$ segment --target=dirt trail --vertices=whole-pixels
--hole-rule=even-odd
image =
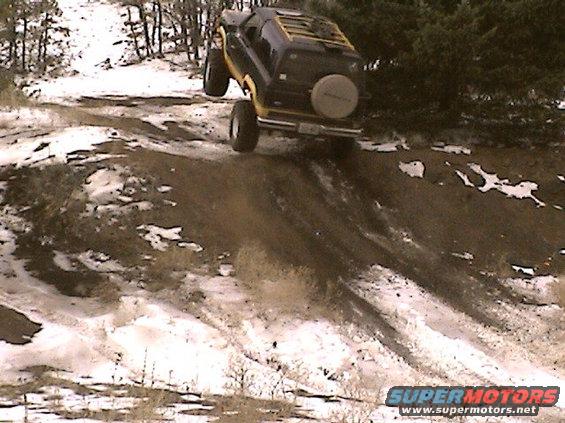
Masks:
[[[395,385],[564,385],[565,361],[562,350],[565,297],[565,177],[563,144],[520,148],[486,146],[467,134],[408,135],[385,134],[362,141],[348,158],[336,161],[323,141],[301,141],[265,134],[254,154],[235,154],[227,144],[227,127],[232,104],[241,94],[234,83],[222,100],[203,96],[199,70],[175,55],[120,67],[126,46],[118,5],[102,2],[114,20],[105,23],[108,37],[99,40],[98,3],[68,1],[64,13],[74,32],[73,65],[79,73],[32,83],[27,92],[39,101],[8,113],[0,123],[0,146],[7,154],[0,167],[0,341],[8,341],[0,353],[0,369],[13,376],[31,372],[39,386],[69,386],[71,377],[80,377],[70,389],[97,398],[100,391],[86,392],[91,377],[108,387],[145,387],[149,353],[158,382],[170,388],[173,370],[179,386],[194,387],[195,415],[233,416],[225,382],[235,370],[254,370],[257,391],[239,392],[252,409],[284,409],[287,405],[253,399],[280,390],[284,401],[293,392],[295,403],[286,414],[318,421],[368,421],[369,413],[376,412],[375,422],[397,420],[397,410],[382,406],[386,388]],[[97,48],[102,40],[112,52],[110,70],[97,66],[110,53]],[[8,394],[16,406],[27,389],[35,390],[34,383]],[[49,370],[68,372],[69,381],[52,381]],[[346,405],[341,419],[331,415],[332,403]],[[547,421],[563,419],[562,407],[547,412]],[[188,402],[175,391],[168,405]],[[370,410],[360,418],[349,412],[360,406]],[[317,396],[324,405],[303,401]],[[550,282],[562,291],[546,292]],[[248,270],[239,261],[246,251]],[[1,361],[17,362],[13,369]],[[44,369],[38,378],[33,369]]]
[[[304,266],[314,271],[322,294],[327,284],[347,280],[369,266],[377,263],[403,274],[459,310],[484,323],[498,324],[483,313],[483,309],[501,299],[521,300],[492,280],[512,274],[511,264],[521,264],[537,268],[541,274],[562,274],[565,268],[563,256],[558,254],[565,229],[562,211],[550,206],[565,204],[565,195],[556,176],[560,170],[561,147],[537,148],[533,154],[525,149],[476,147],[472,157],[434,152],[425,147],[385,155],[357,150],[348,159],[335,162],[322,144],[303,142],[295,151],[277,150],[278,145],[267,139],[263,150],[251,155],[235,155],[219,161],[193,159],[144,149],[126,149],[118,142],[101,149],[127,156],[117,162],[172,188],[178,207],[147,213],[148,219],[158,218],[161,225],[180,225],[189,229],[195,241],[206,246],[207,259],[212,260],[225,251],[236,252],[244,245],[255,242],[263,246],[277,259],[294,266]],[[165,123],[166,128],[158,127],[138,117],[110,115],[96,108],[124,106],[129,109],[141,105],[162,106],[200,104],[204,99],[103,97],[82,99],[82,108],[50,105],[74,123],[112,127],[166,144],[174,140],[189,146],[191,141],[205,139],[201,131],[187,129],[187,121]],[[513,179],[535,179],[542,187],[540,195],[549,206],[536,209],[532,201],[510,199],[497,192],[480,193],[464,185],[454,171],[468,171],[467,164],[478,161]],[[421,159],[427,166],[424,180],[409,177],[398,170],[398,163]],[[342,284],[347,313],[351,318],[359,308],[366,311],[371,308]],[[473,251],[472,262],[452,256],[465,251]],[[484,182],[475,174],[477,187]]]
[[[520,276],[512,265],[532,267],[537,275],[561,275],[565,272],[563,246],[565,196],[560,179],[562,150],[558,145],[528,150],[474,146],[471,155],[432,151],[428,145],[418,144],[386,154],[357,148],[348,159],[334,160],[324,142],[302,142],[266,136],[255,153],[242,156],[231,152],[223,134],[208,125],[223,126],[231,102],[208,103],[201,99],[119,97],[83,98],[81,106],[46,105],[69,125],[110,128],[108,142],[98,145],[94,151],[73,153],[65,164],[33,168],[4,168],[0,175],[6,181],[5,202],[20,210],[20,216],[33,224],[33,231],[18,233],[15,255],[24,260],[27,271],[68,297],[89,297],[98,301],[102,310],[119,302],[120,292],[108,272],[99,272],[78,256],[88,251],[102,252],[124,267],[118,273],[128,282],[144,287],[156,298],[165,298],[181,310],[196,310],[194,316],[221,331],[226,330],[198,307],[200,291],[190,298],[172,298],[181,281],[170,276],[177,270],[191,269],[213,278],[221,264],[235,264],[238,252],[253,244],[266,253],[256,267],[279,264],[285,269],[307,269],[313,302],[323,316],[342,328],[351,322],[361,332],[377,341],[415,373],[440,380],[454,376],[440,364],[444,358],[428,360],[425,350],[414,348],[411,334],[404,329],[413,323],[386,312],[358,290],[357,278],[374,265],[381,265],[416,283],[431,298],[440,300],[454,316],[430,315],[426,324],[453,343],[468,339],[481,359],[492,356],[490,340],[479,337],[482,329],[505,335],[518,329],[510,326],[505,304],[524,306],[526,299],[500,282],[503,278]],[[129,197],[119,207],[146,201],[153,207],[121,214],[88,210],[84,195],[86,179],[99,170],[111,170],[134,178],[131,193],[124,185],[121,192]],[[538,208],[534,200],[509,198],[499,191],[479,192],[486,180],[470,170],[471,163],[480,163],[486,172],[495,173],[515,184],[525,180],[536,181],[540,188],[534,194],[547,205]],[[141,235],[141,225],[156,225],[163,228],[182,227],[183,238],[204,247],[196,255],[176,247],[170,252],[157,253]],[[554,311],[543,309],[550,329],[518,327],[520,347],[537,357],[540,346],[533,341],[543,334],[550,349],[556,347],[561,321]],[[420,161],[425,165],[424,178],[411,177],[399,169],[399,164]],[[216,117],[206,122],[191,120],[192,107],[212,107]],[[552,377],[562,374],[562,357],[548,356],[542,360],[542,369],[553,368]],[[495,381],[464,362],[464,372],[489,385]],[[35,333],[14,325],[10,343]],[[54,259],[55,250],[63,252],[69,261],[64,267]],[[461,316],[468,316],[476,329],[452,326],[462,323]],[[144,115],[162,107],[166,110],[157,120]],[[399,310],[411,301],[397,292]],[[19,316],[4,313],[0,318],[15,324]],[[520,341],[524,331],[533,337],[527,344]],[[48,134],[54,128],[34,128]],[[467,175],[468,185],[456,172]]]

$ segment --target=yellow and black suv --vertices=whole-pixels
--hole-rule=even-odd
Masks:
[[[220,18],[217,33],[206,57],[204,73],[204,89],[206,94],[212,96],[223,96],[228,88],[230,77],[235,79],[246,93],[250,93],[250,100],[240,100],[235,103],[230,120],[230,141],[234,150],[241,152],[251,152],[256,147],[261,129],[278,130],[293,133],[297,136],[328,139],[337,153],[346,153],[362,133],[361,120],[367,98],[363,60],[335,23],[323,17],[311,15],[294,10],[260,7],[248,12],[224,10]]]

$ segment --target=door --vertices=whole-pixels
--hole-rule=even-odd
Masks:
[[[252,73],[253,64],[250,55],[252,48],[252,41],[258,32],[261,21],[260,16],[253,14],[237,28],[234,32],[230,31],[228,35],[227,46],[229,55],[232,59],[236,66],[243,76]]]

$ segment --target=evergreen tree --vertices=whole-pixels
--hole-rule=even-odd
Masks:
[[[565,33],[563,23],[565,4],[560,0],[517,0],[501,2],[493,2],[483,0],[473,2],[480,11],[482,32],[492,31],[492,36],[487,47],[481,51],[481,72],[478,76],[476,83],[482,93],[487,93],[492,100],[501,102],[530,103],[551,102],[563,95],[563,83],[565,79]]]
[[[369,86],[373,96],[373,107],[381,113],[411,117],[436,116],[455,120],[462,114],[488,119],[506,119],[511,116],[520,121],[535,119],[539,122],[544,122],[555,113],[557,100],[562,97],[565,66],[565,33],[563,29],[564,1],[558,0],[310,0],[310,7],[336,20],[367,60],[369,65]]]
[[[422,10],[420,22],[417,30],[411,34],[412,42],[411,49],[402,56],[404,66],[409,69],[412,80],[422,104],[430,105],[450,121],[457,118],[462,109],[462,102],[467,94],[470,94],[471,86],[480,73],[480,57],[493,33],[479,31],[479,22],[478,11],[465,3],[461,3],[453,9],[447,8],[442,3],[439,8],[428,7]]]

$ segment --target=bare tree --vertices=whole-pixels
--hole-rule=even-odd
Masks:
[[[122,4],[127,7],[128,12],[126,25],[129,29],[131,40],[137,56],[141,60],[148,57],[152,57],[157,53],[161,56],[168,51],[181,51],[189,61],[199,62],[201,58],[201,50],[210,45],[219,16],[223,9],[235,7],[240,10],[249,7],[271,4],[275,1],[263,0],[122,0]],[[136,9],[135,18],[131,9]]]
[[[56,31],[64,35],[69,31],[59,25],[57,18],[61,13],[56,0],[7,0],[0,3],[2,7],[2,13],[0,17],[0,68],[9,69],[13,71],[26,72],[32,71],[42,73],[46,71],[50,63],[55,63],[58,51],[61,47],[60,38],[56,40],[50,35]],[[53,52],[52,57],[49,56],[49,52]]]

